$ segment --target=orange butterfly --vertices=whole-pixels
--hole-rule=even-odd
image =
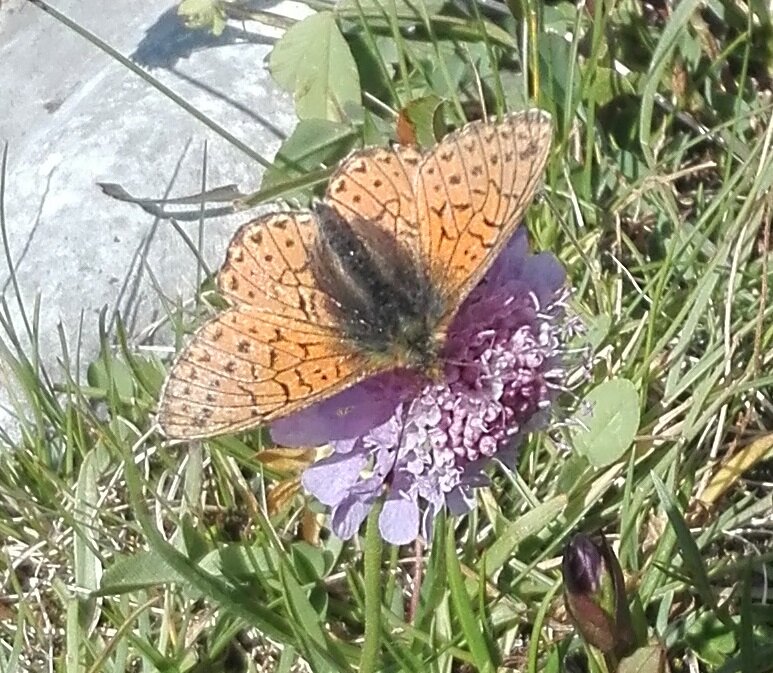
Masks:
[[[241,430],[278,419],[327,398],[381,371],[410,367],[435,378],[440,370],[439,354],[448,326],[465,298],[485,274],[518,225],[541,182],[551,142],[552,124],[549,114],[536,109],[508,115],[499,122],[476,121],[447,136],[426,153],[410,146],[362,149],[343,160],[332,177],[324,198],[309,212],[286,212],[264,215],[242,226],[231,242],[217,282],[232,306],[202,326],[174,362],[161,395],[159,422],[167,437],[192,439]]]

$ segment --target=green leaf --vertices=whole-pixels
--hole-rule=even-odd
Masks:
[[[304,541],[300,541],[291,546],[291,552],[294,568],[303,582],[315,582],[324,576],[325,568],[325,561],[322,549],[309,544]]]
[[[424,94],[429,95],[435,94],[449,101],[460,95],[472,93],[477,100],[477,76],[485,77],[489,68],[487,53],[483,44],[465,43],[464,48],[447,41],[431,42],[411,41],[405,43],[404,47],[410,61],[418,66],[411,79],[409,89],[404,92],[405,100],[412,100]],[[441,59],[443,64],[442,69],[438,64]]]
[[[224,546],[207,554],[199,563],[199,568],[214,578],[225,577],[232,584],[248,583],[253,581],[258,574],[262,583],[278,587],[277,574],[275,570],[278,559],[275,549],[262,542],[249,547],[241,543],[236,543]]]
[[[99,483],[100,476],[109,464],[109,455],[103,445],[99,444],[86,454],[79,472],[75,493],[75,510],[77,514],[74,543],[75,576],[77,587],[89,590],[97,589],[102,572],[101,558],[93,551],[99,548],[98,535],[101,528],[94,525],[98,512],[101,494]]]
[[[132,354],[131,358],[128,363],[138,384],[143,387],[148,394],[155,400],[158,396],[165,380],[166,371],[160,360],[154,356],[145,357]]]
[[[380,145],[385,145],[389,139],[394,136],[394,122],[385,120],[369,111],[365,110],[364,117],[362,127],[361,126],[363,144],[366,146]]]
[[[619,75],[616,71],[611,68],[603,67],[597,67],[593,73],[593,78],[589,93],[591,97],[598,106],[605,105],[615,98],[621,95],[633,95],[635,92],[635,87],[631,84],[629,80]]]
[[[571,452],[564,461],[559,473],[556,485],[558,492],[566,494],[570,494],[576,489],[582,487],[584,476],[588,471],[595,472],[591,467],[587,458],[575,452]]]
[[[249,548],[240,543],[234,543],[209,552],[199,562],[198,567],[214,578],[227,578],[231,584],[252,582],[259,575],[262,582],[278,586],[276,573],[274,567],[276,560],[275,550],[263,544],[257,544]],[[114,563],[106,569],[102,577],[98,594],[103,595],[124,593],[174,582],[186,584],[184,576],[174,570],[161,555],[151,549],[136,554],[117,557]]]
[[[557,520],[567,504],[567,499],[565,495],[559,495],[539,505],[516,520],[508,523],[504,529],[485,553],[479,563],[480,568],[485,567],[486,575],[490,578],[507,562],[520,542],[530,536],[538,533]]]
[[[135,392],[133,375],[131,370],[124,362],[113,358],[111,354],[100,358],[88,365],[87,374],[87,380],[90,385],[103,391],[107,396],[113,391],[123,400],[128,400],[132,398]]]
[[[359,0],[362,12],[357,7],[357,0],[340,0],[335,10],[339,18],[355,21],[361,26],[364,19],[369,29],[380,31],[390,31],[396,19],[399,28],[410,27],[406,24],[421,23],[424,27],[426,19],[438,32],[442,31],[443,37],[464,42],[469,45],[482,39],[484,34],[497,45],[515,49],[517,44],[508,30],[494,22],[486,19],[479,22],[471,17],[445,14],[441,12],[448,0]],[[439,44],[443,44],[444,40],[436,40]]]
[[[261,189],[270,189],[298,178],[317,168],[322,164],[330,165],[335,163],[346,155],[358,142],[358,132],[350,126],[322,119],[309,119],[300,121],[291,135],[284,141],[277,154],[273,164],[264,173]],[[308,187],[285,193],[285,198],[302,198],[309,195]]]
[[[198,560],[204,557],[211,549],[211,541],[195,524],[191,513],[185,513],[181,518],[178,534],[182,537],[181,543],[192,560]],[[196,486],[201,490],[201,481],[199,476],[195,478],[186,480],[193,482],[190,484],[186,483],[186,490],[190,494]],[[197,471],[196,460],[192,459],[187,462],[186,472]],[[191,454],[195,453],[192,449]]]
[[[694,586],[705,604],[715,609],[717,604],[705,564],[700,551],[686,522],[676,502],[654,470],[650,475],[661,503],[675,532],[683,561],[693,581]]]
[[[147,550],[128,556],[119,556],[105,571],[102,577],[98,594],[103,595],[120,594],[169,583],[183,581],[183,577],[170,567],[161,556],[152,550]]]
[[[417,628],[426,629],[428,623],[435,622],[436,612],[446,595],[447,578],[444,553],[446,532],[447,528],[444,515],[442,511],[435,524],[435,529],[426,572],[425,581],[422,587],[422,599],[417,610],[414,621]]]
[[[686,641],[700,659],[711,666],[719,666],[725,663],[728,655],[736,649],[736,640],[734,632],[724,624],[711,612],[705,612],[699,619],[694,622],[686,635]]]
[[[668,664],[667,653],[661,645],[654,644],[639,648],[631,655],[620,662],[617,673],[666,673],[670,670]]]
[[[74,565],[76,585],[80,588],[90,591],[96,590],[99,586],[103,568],[100,556],[94,551],[100,548],[100,533],[102,529],[99,525],[100,488],[99,479],[109,463],[109,455],[104,447],[98,443],[84,458],[78,477],[75,493],[75,520],[73,545],[74,549]],[[99,617],[99,607],[93,597],[80,600],[81,606],[79,613],[83,627],[92,625]]]
[[[318,612],[310,601],[306,592],[287,568],[285,564],[281,564],[279,568],[283,590],[282,592],[286,609],[290,617],[290,622],[302,644],[302,650],[304,657],[308,660],[312,670],[323,672],[341,670],[336,668],[332,658],[339,654],[337,650],[327,639],[322,625],[325,621],[325,615]]]
[[[225,608],[230,612],[258,628],[271,638],[286,642],[291,631],[291,627],[282,615],[254,599],[252,595],[241,588],[233,587],[208,574],[163,538],[157,529],[142,501],[142,493],[139,473],[132,457],[124,449],[123,454],[126,480],[129,496],[136,518],[150,546],[163,561],[167,565],[184,578],[184,583]]]
[[[411,125],[417,143],[423,147],[432,147],[436,142],[437,138],[442,135],[442,120],[438,114],[443,99],[433,94],[408,102],[401,112]]]
[[[303,175],[297,178],[283,182],[273,187],[259,190],[246,195],[234,203],[236,210],[243,210],[255,207],[256,205],[290,195],[298,191],[312,188],[316,186],[327,182],[333,171],[332,166],[331,168],[319,169]]]
[[[603,314],[591,316],[584,316],[583,321],[586,327],[586,331],[585,340],[594,352],[598,349],[608,334],[612,323],[610,316]]]
[[[333,13],[321,12],[308,17],[291,27],[277,43],[271,53],[270,60],[271,73],[279,84],[293,93],[297,114],[300,119],[315,118],[342,121],[352,116],[346,112],[347,104],[359,106],[361,98],[360,82],[356,66],[350,50],[338,28]]]
[[[640,415],[638,395],[633,383],[625,379],[614,379],[602,383],[588,393],[581,404],[578,419],[585,427],[573,432],[574,446],[578,452],[586,457],[594,467],[603,468],[619,460],[630,446],[639,427]]]
[[[558,106],[562,105],[564,101],[578,99],[580,83],[577,78],[572,78],[570,74],[572,58],[572,46],[560,35],[553,33],[546,33],[540,36],[538,48],[539,52],[539,64],[540,86],[544,90],[546,100],[551,101]],[[573,90],[571,96],[566,95],[570,86]]]
[[[183,0],[178,7],[177,12],[187,27],[197,29],[209,29],[213,35],[217,36],[221,35],[226,25],[226,17],[224,9],[222,8],[220,0]]]
[[[646,77],[642,79],[643,87],[641,98],[641,107],[639,135],[641,149],[648,164],[652,167],[656,166],[657,162],[652,148],[654,144],[651,140],[653,121],[653,112],[656,93],[664,71],[669,64],[672,51],[676,48],[680,34],[688,26],[696,8],[699,4],[698,0],[685,0],[676,5],[659,39],[654,52],[650,60],[649,70]]]
[[[391,64],[396,63],[398,57],[395,42],[391,38],[370,34],[364,31],[346,33],[347,42],[357,67],[360,80],[370,95],[389,104],[395,104],[391,79]]]

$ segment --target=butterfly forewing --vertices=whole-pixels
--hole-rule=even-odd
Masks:
[[[347,221],[362,221],[379,228],[413,255],[418,257],[418,227],[414,189],[417,173],[423,156],[419,149],[410,146],[398,146],[391,148],[373,148],[356,152],[342,162],[332,176],[324,198],[325,202]]]
[[[416,181],[417,218],[422,259],[447,308],[442,324],[447,324],[453,317],[460,304],[483,276],[513,233],[540,184],[551,141],[552,123],[548,114],[538,110],[509,115],[499,123],[473,122],[444,138],[422,162]]]
[[[339,329],[334,300],[319,289],[310,268],[310,255],[317,223],[311,213],[283,213],[265,216],[243,226],[234,237],[219,279],[220,287],[235,305],[199,329],[174,363],[162,393],[159,414],[160,426],[170,438],[205,437],[251,427],[291,413],[350,385],[379,370]]]

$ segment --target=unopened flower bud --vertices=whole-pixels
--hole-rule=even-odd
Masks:
[[[621,568],[617,559],[603,536],[595,541],[583,534],[577,534],[567,545],[564,551],[562,566],[565,603],[573,622],[585,641],[606,654],[624,655],[629,652],[634,643],[634,638]]]

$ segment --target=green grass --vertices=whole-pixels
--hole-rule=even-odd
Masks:
[[[461,122],[484,104],[489,113],[536,104],[554,113],[557,129],[543,201],[532,208],[527,221],[535,249],[552,250],[565,263],[574,292],[573,307],[586,323],[593,360],[590,376],[575,387],[575,396],[600,395],[609,408],[639,420],[635,438],[610,457],[603,428],[593,429],[584,454],[561,448],[572,436],[536,434],[522,448],[516,473],[497,467],[473,514],[440,522],[428,549],[382,547],[370,526],[357,541],[342,543],[320,529],[320,507],[292,489],[304,457],[271,453],[261,432],[186,445],[167,445],[153,428],[153,413],[167,362],[123,331],[121,322],[82,325],[102,334],[102,352],[79,378],[85,354],[62,338],[61,369],[44,365],[36,347],[38,306],[24,306],[14,279],[0,306],[0,368],[16,420],[0,433],[0,569],[4,582],[0,604],[0,669],[76,671],[195,671],[290,670],[347,671],[577,670],[582,648],[560,606],[561,548],[572,532],[602,530],[612,539],[626,575],[635,626],[642,638],[665,646],[674,670],[756,673],[773,669],[773,612],[768,594],[773,557],[770,451],[773,444],[773,273],[771,233],[773,35],[762,3],[681,1],[672,12],[659,13],[638,2],[600,2],[578,10],[573,3],[510,2],[517,20],[492,1],[463,13],[429,0],[424,4],[347,0],[338,12],[305,24],[305,40],[331,57],[328,83],[307,93],[309,74],[293,55],[292,36],[277,45],[270,63],[277,81],[294,90],[302,121],[268,171],[261,191],[240,200],[238,208],[282,195],[302,205],[351,147],[383,142],[394,133],[394,112],[405,106],[420,133]],[[205,280],[197,305],[163,299],[176,345],[218,301]],[[635,403],[603,398],[601,384],[610,379],[630,381]],[[721,489],[722,465],[730,459],[744,467]],[[423,554],[421,595],[413,596],[416,552]],[[222,5],[228,21],[244,19],[245,7]],[[10,224],[0,217],[4,243]],[[277,499],[278,483],[291,495]]]

